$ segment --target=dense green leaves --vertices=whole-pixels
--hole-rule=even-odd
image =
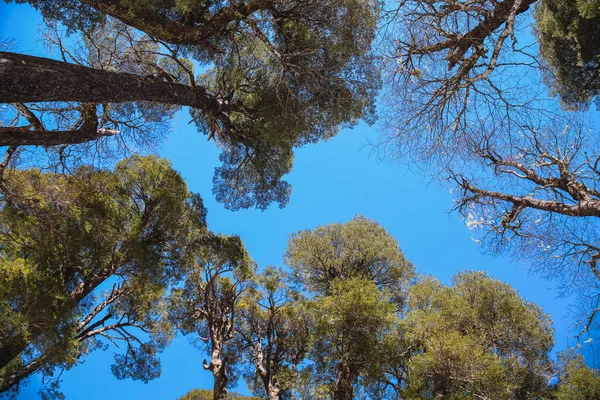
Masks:
[[[553,344],[551,321],[538,306],[522,299],[514,289],[480,272],[465,272],[455,276],[451,287],[427,276],[410,285],[415,273],[396,242],[379,224],[360,216],[344,224],[332,224],[292,234],[285,257],[293,272],[269,266],[259,275],[239,237],[212,234],[206,230],[205,211],[198,196],[189,195],[180,177],[162,159],[137,157],[121,162],[113,172],[83,168],[68,177],[31,171],[14,171],[6,185],[12,185],[0,215],[3,224],[15,223],[15,233],[3,232],[2,297],[2,353],[16,346],[20,351],[2,370],[2,390],[13,389],[30,374],[74,366],[81,357],[103,344],[99,334],[121,332],[125,352],[116,356],[112,371],[119,380],[129,378],[149,381],[162,373],[157,355],[170,342],[175,330],[192,335],[205,355],[204,368],[214,375],[213,391],[194,390],[183,398],[216,399],[238,398],[228,393],[242,374],[254,394],[270,400],[328,398],[349,400],[355,398],[487,398],[491,399],[572,398],[597,398],[598,371],[586,367],[579,355],[567,353],[556,366],[548,357]],[[99,294],[94,283],[82,298],[72,296],[91,274],[116,282],[110,291]],[[112,271],[103,265],[101,238],[120,242],[104,251],[125,260]],[[40,220],[32,219],[19,208],[27,206]],[[106,227],[116,226],[110,235],[99,227],[106,218]],[[54,264],[44,264],[40,255],[54,256]],[[35,236],[41,246],[28,245],[28,234]],[[44,227],[59,235],[54,239],[44,236]],[[56,394],[57,386],[51,386],[48,394]],[[553,383],[554,370],[559,379]]]
[[[245,356],[244,378],[254,394],[267,397],[271,400],[275,400],[291,398],[297,381],[297,372],[299,365],[303,363],[310,346],[310,329],[313,319],[311,306],[301,294],[291,286],[289,274],[281,268],[267,267],[262,273],[256,276],[255,283],[242,299],[239,306],[240,312],[237,333],[240,343],[240,348],[244,350]]]
[[[63,22],[71,31],[81,33],[88,57],[72,61],[104,70],[135,75],[119,75],[119,79],[132,80],[142,77],[146,80],[130,87],[129,92],[112,98],[123,85],[118,86],[101,100],[88,98],[94,114],[100,114],[101,128],[110,124],[110,129],[124,130],[150,122],[161,122],[180,106],[187,105],[198,128],[222,148],[222,166],[216,169],[214,191],[217,199],[233,210],[255,206],[264,209],[274,202],[283,207],[289,200],[291,186],[282,177],[292,169],[293,149],[335,136],[341,127],[354,126],[361,118],[372,124],[374,120],[374,101],[380,82],[376,59],[370,52],[370,46],[375,37],[378,14],[378,2],[373,0],[290,1],[254,0],[248,2],[208,1],[143,1],[99,0],[59,2],[52,0],[31,0],[31,4],[38,8],[49,20]],[[73,95],[63,92],[53,95],[54,100],[73,101]],[[128,123],[123,116],[129,108],[138,118]],[[47,95],[46,91],[27,101],[39,101]],[[54,44],[63,50],[66,41],[54,40]],[[73,115],[68,133],[73,131],[77,118]],[[158,89],[156,84],[170,82],[169,88]],[[132,107],[117,104],[137,100]],[[77,100],[86,99],[86,93],[77,93]],[[13,140],[16,130],[5,130]],[[103,55],[103,62],[98,62],[96,53]],[[72,143],[78,136],[66,135]],[[105,118],[108,112],[115,114],[114,118]],[[95,139],[99,138],[96,132],[88,132]],[[201,75],[194,71],[194,66],[200,67]],[[76,82],[83,87],[87,81]],[[79,54],[71,50],[64,54]]]
[[[562,0],[542,0],[537,4],[535,16],[537,20],[536,32],[540,43],[540,51],[541,55],[548,65],[549,70],[546,74],[546,81],[560,97],[564,105],[568,107],[585,107],[600,91],[600,34],[597,28],[600,21],[600,7],[597,1],[591,0],[566,1]]]
[[[204,211],[199,197],[190,195],[184,182],[167,161],[152,157],[133,157],[118,163],[113,172],[82,167],[71,175],[66,176],[32,170],[12,170],[4,183],[5,192],[0,213],[1,246],[0,285],[1,322],[0,341],[3,391],[40,369],[50,374],[55,366],[70,368],[82,356],[100,345],[98,338],[106,332],[125,344],[125,354],[117,356],[113,370],[117,376],[147,380],[161,373],[155,354],[170,341],[172,328],[164,323],[163,298],[166,288],[183,274],[188,263],[187,246],[191,239],[205,236]]]
[[[548,355],[553,345],[553,331],[549,317],[536,306],[524,300],[509,286],[480,273],[463,273],[455,276],[453,287],[445,287],[435,280],[428,278],[410,288],[408,311],[401,325],[412,354],[406,365],[406,388],[404,392],[409,399],[426,397],[461,398],[465,393],[482,398],[505,399],[538,397],[546,390],[551,366]]]
[[[330,292],[332,282],[336,279],[358,278],[374,281],[379,289],[387,289],[397,300],[401,300],[403,292],[414,273],[414,267],[403,255],[397,242],[382,226],[373,221],[358,215],[348,223],[323,225],[313,230],[301,231],[291,236],[285,257],[286,263],[292,268],[297,279],[311,292],[326,295]]]

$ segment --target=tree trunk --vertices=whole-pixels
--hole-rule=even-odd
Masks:
[[[162,81],[152,77],[143,77],[128,73],[107,71],[45,58],[0,51],[0,80],[2,87],[0,94],[0,103],[17,103],[63,101],[98,103],[117,103],[143,101],[194,107],[205,111],[216,110],[220,107],[219,102],[202,87]]]
[[[2,87],[0,91],[0,103],[17,103],[67,101],[95,104],[100,103],[118,103],[143,101],[191,107],[202,110],[204,114],[212,115],[214,120],[228,120],[226,113],[229,106],[220,102],[203,87],[163,81],[153,77],[143,77],[128,73],[107,71],[45,58],[0,51],[0,80]],[[89,123],[74,131],[47,131],[36,129],[31,131],[28,127],[14,128],[0,128],[0,146],[38,145],[47,146],[81,143],[117,132],[99,129],[93,124]]]
[[[213,391],[213,400],[227,400],[228,398],[227,386],[228,382],[228,378],[225,364],[221,358],[222,348],[221,342],[213,339],[212,342],[212,355],[210,363],[207,364],[206,360],[203,361],[203,368],[209,370],[212,372],[214,380]]]
[[[353,396],[353,375],[350,367],[348,363],[344,362],[340,362],[338,365],[338,378],[336,382],[334,393],[334,400],[352,400]]]

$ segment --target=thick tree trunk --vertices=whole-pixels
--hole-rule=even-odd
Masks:
[[[127,73],[106,71],[44,58],[0,51],[0,80],[2,87],[0,94],[0,103],[13,103],[67,101],[95,103],[116,103],[145,101],[186,106],[207,110],[216,110],[220,106],[217,100],[202,87],[196,87],[177,83],[161,81],[155,78],[143,77]]]
[[[212,342],[212,354],[210,363],[207,363],[205,359],[203,365],[204,369],[210,370],[212,372],[214,380],[213,391],[213,400],[228,400],[228,395],[227,386],[228,382],[228,378],[225,364],[221,358],[222,348],[221,342],[213,339]]]
[[[104,130],[92,128],[84,129],[80,129],[69,131],[29,130],[28,128],[14,127],[7,127],[5,128],[0,128],[0,146],[55,146],[65,144],[78,144],[99,139],[104,136],[111,136],[118,133],[117,131]]]
[[[133,74],[107,71],[63,62],[45,58],[6,52],[0,52],[0,80],[2,84],[0,92],[0,103],[13,103],[67,101],[95,104],[100,103],[115,103],[144,101],[194,107],[219,118],[224,116],[225,107],[202,87],[162,81],[152,77],[142,77]],[[46,146],[81,143],[117,132],[99,129],[93,124],[89,123],[74,131],[46,131],[34,126],[35,130],[27,128],[0,128],[0,146],[39,145]]]
[[[334,400],[352,400],[353,396],[353,375],[350,367],[348,363],[344,362],[340,362],[338,365],[338,376],[335,387],[334,394]]]

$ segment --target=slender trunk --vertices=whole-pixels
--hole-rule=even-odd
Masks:
[[[347,362],[340,362],[338,365],[338,378],[336,382],[334,393],[334,400],[352,400],[353,396],[353,375],[350,366]]]
[[[194,107],[207,111],[219,109],[220,103],[202,87],[162,81],[152,77],[144,77],[128,73],[107,71],[45,58],[7,52],[0,52],[0,80],[2,87],[0,94],[0,103],[13,103],[67,101],[95,103],[116,103],[145,101]]]

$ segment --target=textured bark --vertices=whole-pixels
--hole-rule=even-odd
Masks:
[[[273,0],[252,0],[247,3],[234,4],[220,9],[210,18],[200,21],[192,21],[193,25],[186,25],[160,14],[148,8],[127,6],[120,0],[81,0],[85,3],[111,16],[156,38],[172,44],[183,44],[199,46],[214,51],[219,51],[210,43],[212,39],[221,32],[225,31],[231,22],[242,20],[257,11],[273,4]]]
[[[204,110],[217,110],[220,105],[216,98],[208,94],[204,88],[163,81],[154,78],[143,77],[127,73],[106,71],[44,58],[0,51],[0,80],[2,87],[0,94],[0,103],[14,103],[68,101],[94,103],[117,103],[143,101],[194,107]]]
[[[228,400],[228,395],[227,386],[228,382],[228,378],[225,364],[221,358],[222,348],[220,341],[216,341],[212,340],[212,356],[209,364],[208,365],[204,359],[203,365],[204,369],[210,370],[212,372],[214,380],[213,391],[213,400]]]
[[[106,71],[44,58],[0,51],[0,80],[2,87],[0,94],[0,103],[12,103],[17,109],[31,124],[26,127],[0,127],[0,146],[40,145],[48,146],[83,143],[119,132],[98,128],[95,113],[95,107],[89,107],[82,117],[84,123],[77,129],[70,131],[53,131],[44,129],[40,121],[21,103],[32,102],[69,101],[86,103],[92,105],[98,103],[115,103],[143,101],[194,107],[213,117],[212,120],[228,120],[225,113],[227,105],[222,104],[202,87],[162,81],[153,77],[143,77],[127,73]]]
[[[353,380],[354,376],[348,363],[344,362],[340,362],[338,365],[338,378],[336,382],[334,393],[334,400],[352,400],[353,396]]]
[[[269,362],[267,362],[267,368],[263,365],[264,357],[262,347],[259,342],[257,346],[256,363],[256,371],[260,377],[269,400],[280,400],[284,392],[278,383],[276,378],[272,376],[271,370],[269,367]]]
[[[95,140],[105,136],[110,136],[118,132],[116,131],[109,131],[94,129],[80,129],[69,131],[54,131],[44,130],[40,131],[19,127],[9,127],[7,128],[0,128],[0,146],[54,146],[64,144],[77,144]]]

